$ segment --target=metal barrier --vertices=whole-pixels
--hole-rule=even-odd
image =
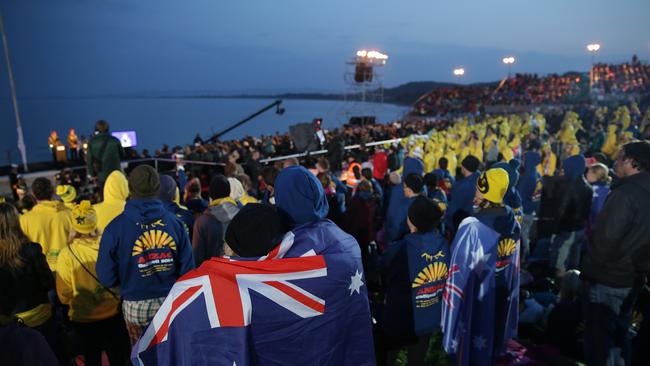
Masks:
[[[329,152],[325,149],[321,149],[323,150],[319,150],[308,152],[299,153],[277,157],[269,158],[260,160],[259,163],[265,164],[276,161],[289,159],[294,158],[298,158],[306,156],[320,155]],[[365,146],[372,146],[381,145],[387,143],[397,143],[401,141],[401,139],[391,139],[387,140],[366,143]],[[343,150],[350,150],[360,148],[360,144],[345,146]],[[422,136],[421,134],[417,136]]]

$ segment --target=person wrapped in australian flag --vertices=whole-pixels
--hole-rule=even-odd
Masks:
[[[504,351],[506,341],[516,335],[518,315],[519,275],[519,244],[520,228],[510,207],[503,205],[503,199],[508,188],[508,174],[503,168],[492,168],[483,173],[477,181],[477,191],[473,202],[479,208],[473,217],[464,218],[453,241],[449,275],[443,296],[444,302],[442,309],[443,347],[450,356],[454,365],[492,365]]]
[[[206,261],[202,266],[179,279],[142,337],[133,349],[132,360],[137,365],[361,365],[375,365],[370,312],[359,246],[355,239],[324,218],[328,211],[327,201],[321,185],[313,174],[301,167],[289,167],[282,171],[276,181],[276,201],[279,213],[272,208],[261,204],[248,204],[237,214],[227,229],[224,248],[227,255]],[[284,235],[282,213],[290,223],[292,229]]]

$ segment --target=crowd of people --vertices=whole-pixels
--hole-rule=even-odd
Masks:
[[[592,89],[596,95],[615,95],[619,96],[634,93],[647,92],[650,84],[650,65],[641,63],[635,55],[630,63],[616,64],[607,64],[601,63],[595,64],[592,69],[593,81]]]
[[[631,63],[615,64],[598,63],[593,66],[589,78],[578,73],[567,73],[563,75],[550,74],[542,77],[535,74],[515,74],[506,78],[499,83],[464,85],[436,88],[418,100],[414,105],[413,114],[420,116],[453,116],[484,111],[486,106],[535,106],[565,104],[573,104],[584,100],[581,96],[593,95],[600,98],[607,96],[621,97],[634,93],[647,93],[650,87],[650,65],[639,62],[635,55]],[[591,87],[588,81],[591,76]]]
[[[15,201],[0,203],[0,333],[4,358],[11,364],[128,364],[234,364],[257,363],[391,365],[404,358],[413,365],[436,361],[460,366],[523,363],[551,364],[571,360],[590,364],[640,364],[649,359],[650,293],[646,281],[650,268],[650,110],[643,115],[635,104],[612,109],[598,108],[584,115],[568,110],[555,127],[542,113],[464,117],[444,122],[418,121],[345,128],[327,133],[327,154],[260,164],[260,157],[294,152],[287,134],[209,144],[197,139],[194,145],[164,151],[177,160],[159,172],[147,163],[130,164],[126,172],[121,171],[122,147],[110,137],[106,121],[97,122],[97,134],[89,141],[88,168],[101,189],[98,195],[88,194],[71,175],[54,184],[47,178],[37,178],[30,187],[16,186]],[[207,169],[184,164],[185,159],[223,163]],[[367,147],[365,142],[391,139],[397,142]],[[359,142],[359,149],[345,150],[343,146]]]

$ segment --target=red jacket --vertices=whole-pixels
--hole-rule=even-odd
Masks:
[[[388,164],[387,155],[384,151],[379,151],[374,154],[373,159],[373,177],[379,181],[383,180],[386,174],[388,169]]]

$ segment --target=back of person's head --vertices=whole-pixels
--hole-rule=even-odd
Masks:
[[[8,203],[0,203],[0,267],[18,268],[22,266],[23,262],[19,255],[20,248],[27,240],[26,236],[24,235],[20,226],[19,214],[16,208],[12,205]]]
[[[423,196],[417,196],[408,208],[408,219],[416,228],[418,233],[426,233],[434,230],[439,224],[443,214],[438,205],[432,200]]]
[[[251,190],[252,186],[252,181],[250,177],[246,174],[235,174],[234,177],[235,178],[241,183],[245,191]]]
[[[279,173],[279,170],[273,166],[267,166],[262,169],[262,177],[263,179],[265,184],[272,187],[275,185],[275,181]]]
[[[573,269],[566,272],[561,281],[560,288],[560,301],[565,302],[569,302],[574,300],[578,297],[581,284],[580,275],[580,271]]]
[[[200,194],[201,190],[201,183],[199,179],[197,178],[192,178],[188,183],[186,187],[187,192],[191,195],[194,196]]]
[[[447,170],[448,168],[448,159],[444,157],[443,157],[439,159],[439,165],[440,169]]]
[[[96,213],[89,200],[84,200],[78,204],[73,207],[72,212],[72,216],[71,225],[74,232],[81,234],[90,234],[96,232],[97,226],[97,220]]]
[[[326,217],[329,210],[329,206],[321,182],[310,172],[303,167],[299,166],[292,166],[282,170],[276,179],[274,189],[277,208],[287,214],[295,225],[300,225],[305,223],[317,221]]]
[[[437,187],[438,182],[438,178],[436,174],[430,173],[426,173],[423,179],[424,180],[424,184],[430,189]]]
[[[158,197],[161,201],[166,201],[171,202],[175,199],[177,185],[175,180],[171,176],[167,175],[160,175],[160,187]]]
[[[215,174],[211,179],[209,187],[209,194],[210,198],[214,200],[229,197],[231,190],[230,185],[228,179],[224,175],[220,174]]]
[[[280,244],[284,235],[289,230],[288,226],[279,213],[270,206],[258,203],[250,203],[242,208],[232,220],[226,229],[225,238],[226,245],[239,257],[258,257],[266,255],[274,248]]]
[[[326,189],[330,188],[332,181],[329,175],[325,173],[319,173],[317,176],[318,179],[324,189]]]
[[[479,170],[480,165],[480,161],[476,157],[472,155],[468,155],[462,160],[461,165],[463,168],[471,173],[474,173]]]
[[[54,189],[52,183],[49,179],[42,177],[38,177],[40,178],[36,178],[32,184],[32,191],[36,199],[40,201],[43,200],[49,200],[53,197]]]
[[[361,179],[361,170],[359,166],[358,165],[354,165],[356,166],[353,166],[353,174],[355,179]]]
[[[104,120],[98,120],[95,125],[95,130],[100,133],[105,133],[109,131],[109,124]]]
[[[305,159],[303,164],[302,165],[306,168],[312,170],[316,170],[317,168],[317,162],[316,158],[310,156]]]
[[[373,172],[371,168],[363,168],[361,172],[362,176],[367,180],[371,180],[373,177]]]
[[[146,199],[155,198],[158,196],[160,188],[160,178],[158,172],[152,167],[148,165],[139,165],[129,174],[128,181],[128,186],[131,198],[138,199]]]
[[[317,162],[317,165],[320,170],[324,172],[328,172],[330,169],[330,165],[329,160],[328,160],[325,158],[319,158]]]
[[[650,141],[645,140],[643,141],[637,141],[628,143],[624,145],[622,149],[624,157],[623,158],[624,160],[628,159],[632,160],[631,163],[633,167],[642,172],[650,171]]]
[[[30,193],[27,193],[18,203],[18,209],[23,213],[31,210],[38,202],[34,195]]]
[[[405,186],[413,191],[413,193],[418,194],[422,192],[424,184],[423,178],[420,176],[416,174],[409,174],[404,180],[404,184]]]
[[[589,167],[588,171],[594,176],[596,182],[610,183],[612,179],[609,175],[609,170],[607,166],[605,164],[601,163],[596,163]]]

